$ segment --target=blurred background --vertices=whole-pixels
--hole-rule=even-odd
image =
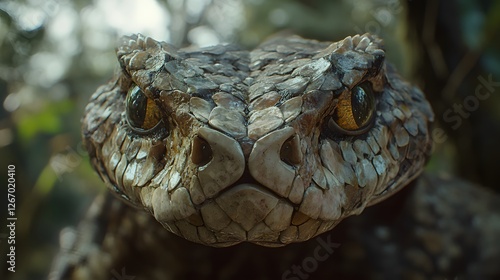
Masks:
[[[89,97],[98,86],[107,82],[117,65],[114,50],[117,39],[124,34],[141,33],[179,47],[192,45],[205,46],[228,42],[250,49],[275,32],[285,32],[319,40],[336,41],[350,35],[369,32],[385,39],[388,58],[406,78],[421,87],[431,102],[436,113],[435,152],[428,165],[428,172],[443,172],[464,178],[500,193],[497,176],[500,163],[500,1],[486,0],[419,1],[377,0],[336,1],[322,0],[267,1],[263,0],[124,0],[1,0],[0,5],[0,163],[0,222],[0,279],[44,279],[58,247],[59,232],[63,227],[76,225],[94,196],[106,189],[91,169],[80,138],[80,118]],[[7,230],[5,226],[7,211],[7,167],[10,163],[16,166],[16,274],[6,271]]]

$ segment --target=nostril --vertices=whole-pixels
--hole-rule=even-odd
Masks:
[[[297,135],[294,135],[286,140],[281,147],[280,153],[280,157],[282,161],[288,164],[293,166],[298,165],[302,162],[302,155],[300,147],[300,143],[299,139]]]
[[[198,136],[197,136],[193,139],[192,146],[191,159],[194,164],[201,166],[205,165],[211,161],[212,159],[212,150],[209,143],[204,139]]]

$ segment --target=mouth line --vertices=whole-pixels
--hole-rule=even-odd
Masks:
[[[227,192],[239,186],[245,185],[252,188],[265,192],[280,200],[282,200],[293,206],[293,207],[297,209],[299,205],[296,204],[289,200],[289,198],[281,195],[276,192],[270,188],[267,187],[258,182],[253,176],[251,176],[250,172],[246,169],[243,174],[238,180],[227,187],[223,189],[211,197],[206,199],[201,203],[196,206],[202,208],[206,204],[214,200],[223,195]]]
[[[209,244],[207,245],[217,248],[224,248],[236,245],[245,244],[255,244],[267,247],[282,247],[287,245],[287,243],[283,243],[276,241],[265,241],[251,240],[245,239],[247,240],[237,240],[225,241],[217,242]]]

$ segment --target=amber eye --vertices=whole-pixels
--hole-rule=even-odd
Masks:
[[[154,101],[148,98],[142,91],[139,86],[135,85],[129,89],[126,99],[126,112],[127,120],[132,129],[137,132],[141,133],[145,133],[150,131],[158,125],[161,120],[161,116],[160,111]]]
[[[351,91],[350,91],[340,96],[337,106],[328,123],[329,128],[348,135],[358,135],[364,133],[370,129],[373,122],[375,107],[375,100],[373,91],[370,82],[364,82],[354,87]]]

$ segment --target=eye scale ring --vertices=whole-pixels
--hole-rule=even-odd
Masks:
[[[333,114],[328,121],[328,127],[333,130],[340,132],[347,135],[359,135],[364,133],[370,129],[373,123],[375,107],[375,100],[373,90],[369,82],[364,82],[358,85],[357,85],[345,94],[342,95],[339,99]]]
[[[153,131],[158,125],[161,121],[161,114],[159,109],[153,100],[149,99],[143,92],[139,86],[133,85],[129,90],[127,94],[126,101],[126,116],[127,122],[131,129],[138,133],[144,134]]]

